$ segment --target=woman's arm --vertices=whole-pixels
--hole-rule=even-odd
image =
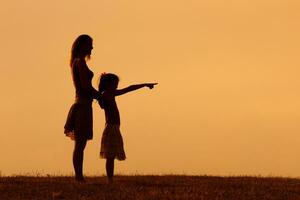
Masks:
[[[147,88],[151,89],[155,86],[153,85],[157,85],[157,83],[143,83],[145,84],[140,84],[132,85],[122,89],[116,90],[115,89],[114,96],[117,96],[125,94],[132,91],[137,90],[144,87],[149,87]]]

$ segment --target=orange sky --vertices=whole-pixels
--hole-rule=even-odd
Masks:
[[[74,90],[68,65],[70,48],[73,41],[79,34],[86,33],[94,37],[94,48],[91,60],[88,64],[95,75],[92,85],[97,86],[97,77],[103,72],[114,72],[121,77],[120,87],[135,83],[154,81],[160,83],[154,91],[145,89],[117,98],[121,116],[121,127],[128,159],[124,162],[116,162],[116,172],[124,174],[154,174],[171,173],[225,175],[265,175],[300,176],[300,161],[297,156],[300,151],[300,79],[299,58],[298,53],[300,49],[300,2],[295,0],[233,0],[229,2],[218,0],[207,1],[191,0],[180,1],[162,0],[145,1],[93,0],[88,2],[81,0],[72,1],[68,0],[43,2],[36,0],[17,1],[13,0],[2,3],[0,10],[0,22],[1,26],[0,49],[1,60],[0,87],[2,94],[0,109],[1,130],[0,135],[0,172],[5,175],[31,173],[69,174],[73,172],[71,160],[73,145],[63,134],[63,127],[67,112],[74,99]],[[104,174],[104,160],[99,159],[100,140],[104,124],[104,113],[95,102],[94,107],[94,140],[88,143],[85,153],[85,173],[90,174]]]

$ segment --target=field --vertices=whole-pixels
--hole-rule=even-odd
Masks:
[[[269,200],[300,200],[300,179],[269,177],[224,177],[202,176],[181,176],[171,175],[169,176],[115,176],[115,182],[111,185],[107,185],[105,177],[87,177],[87,182],[83,184],[79,184],[74,181],[72,177],[28,177],[24,176],[6,177],[0,177],[0,200],[10,199],[27,200],[52,200],[56,199],[75,200],[118,200],[131,200],[135,199],[140,200],[194,200]]]

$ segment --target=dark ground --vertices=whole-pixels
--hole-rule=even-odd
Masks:
[[[88,177],[86,184],[79,184],[74,181],[72,177],[25,177],[21,176],[11,177],[0,177],[0,200],[12,199],[25,200],[63,199],[68,200],[112,200],[116,199],[121,200],[131,200],[135,199],[140,200],[174,200],[178,199],[187,200],[247,200],[300,200],[300,179],[267,177],[223,177],[201,176],[179,176],[174,175],[170,176],[117,176],[113,185],[106,184],[106,177]]]

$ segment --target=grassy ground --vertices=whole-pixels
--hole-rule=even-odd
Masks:
[[[107,185],[105,177],[88,177],[86,184],[79,184],[74,181],[72,177],[0,177],[0,200],[10,199],[31,200],[58,199],[73,200],[112,200],[116,199],[121,200],[129,200],[133,199],[142,200],[174,200],[178,199],[187,200],[191,200],[195,199],[200,200],[265,200],[300,200],[300,179],[282,178],[244,177],[223,177],[201,176],[177,176],[117,176],[113,185]]]

